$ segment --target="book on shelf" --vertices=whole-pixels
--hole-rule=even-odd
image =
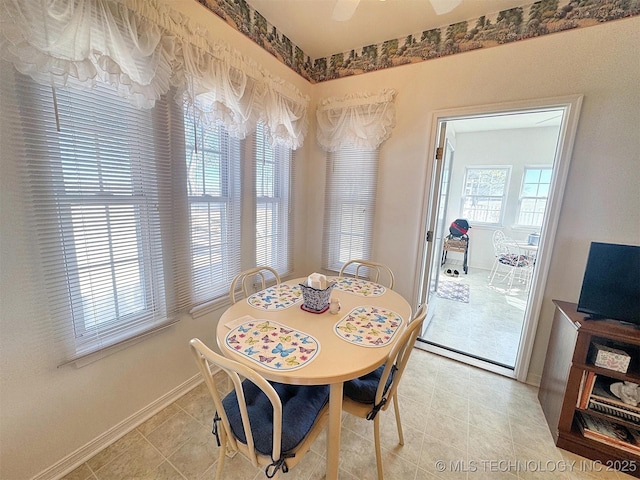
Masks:
[[[617,417],[638,425],[640,427],[640,415],[632,410],[603,401],[592,398],[589,401],[588,409],[593,410],[608,415]]]
[[[608,415],[620,418],[635,424],[640,425],[640,407],[627,404],[614,395],[610,390],[610,386],[614,383],[619,381],[602,375],[597,375],[591,371],[584,371],[580,385],[576,407],[582,410],[593,410]]]
[[[581,381],[579,385],[579,388],[576,401],[576,407],[580,409],[582,394],[583,396],[584,386],[586,381],[586,377],[588,373],[587,371],[583,371],[582,374]]]
[[[636,429],[631,428],[593,416],[580,412],[576,412],[577,422],[579,429],[584,437],[615,447],[636,455],[640,455],[640,432]]]
[[[584,371],[579,391],[577,403],[577,407],[581,409],[585,409],[588,407],[589,399],[591,395],[593,387],[594,387],[597,375],[591,371]]]

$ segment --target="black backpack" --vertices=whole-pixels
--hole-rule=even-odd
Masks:
[[[467,220],[463,219],[455,219],[451,224],[449,228],[450,234],[455,237],[461,237],[467,234],[468,230],[471,228]]]

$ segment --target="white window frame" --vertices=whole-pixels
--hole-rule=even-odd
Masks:
[[[194,279],[192,289],[198,288],[202,293],[194,298],[190,312],[193,317],[199,317],[210,312],[228,300],[228,290],[233,277],[243,270],[259,265],[270,265],[283,277],[293,271],[293,214],[291,198],[291,191],[294,180],[293,151],[285,147],[270,145],[263,125],[259,123],[254,134],[241,141],[230,137],[223,127],[215,127],[216,133],[212,133],[212,127],[199,127],[197,134],[193,133],[193,121],[188,113],[184,115],[187,159],[197,155],[204,159],[208,153],[224,159],[228,185],[222,185],[222,195],[190,195],[188,202],[190,207],[197,204],[224,205],[226,224],[218,226],[209,225],[207,229],[216,228],[223,231],[226,239],[219,256],[227,258],[218,267],[218,277],[215,283],[201,282],[200,287],[194,286],[199,279]],[[207,146],[206,136],[215,134],[225,137],[221,142],[228,146],[222,151],[212,151]],[[261,229],[258,217],[267,205],[271,208],[266,228]],[[271,166],[272,175],[262,179],[258,171],[265,163]],[[191,276],[197,276],[192,265],[196,246],[192,238],[189,246],[191,253]],[[190,193],[193,179],[187,162],[187,182]],[[200,145],[196,154],[194,150],[191,137],[195,137]],[[271,239],[267,244],[268,253],[264,254],[264,238]],[[190,233],[194,229],[190,210]]]
[[[192,112],[185,112],[168,97],[159,99],[152,110],[138,110],[116,94],[101,101],[101,85],[90,91],[53,89],[36,83],[8,68],[5,73],[10,82],[11,113],[21,120],[13,123],[29,126],[27,140],[17,134],[11,149],[39,159],[35,163],[28,157],[19,162],[25,169],[26,190],[35,226],[32,232],[44,251],[34,269],[44,270],[42,292],[48,297],[55,336],[62,342],[60,364],[75,362],[80,365],[102,356],[104,350],[115,351],[118,345],[131,343],[180,320],[179,311],[190,310],[194,317],[206,314],[228,302],[228,289],[233,277],[243,269],[253,266],[256,260],[257,224],[254,212],[264,205],[273,206],[272,233],[278,240],[271,245],[273,265],[283,276],[293,271],[293,208],[291,198],[294,179],[293,152],[285,147],[270,147],[264,137],[260,155],[253,148],[258,142],[255,134],[242,141],[231,138],[221,126],[194,126]],[[80,269],[86,260],[96,261],[90,248],[82,256],[74,250],[83,246],[74,212],[81,206],[91,210],[90,234],[100,231],[107,249],[106,262],[92,308],[103,316],[94,321],[88,317],[86,285]],[[65,161],[78,153],[80,188],[87,182],[87,172],[96,170],[99,177],[100,157],[91,158],[91,147],[105,156],[105,164],[129,164],[111,176],[117,179],[119,192],[96,189],[91,176],[90,192],[77,192],[69,189]],[[114,286],[120,261],[130,262],[125,294],[128,307],[133,298],[141,308],[122,310],[115,315],[96,304],[106,295],[120,295],[122,289]],[[256,163],[259,155],[261,162],[273,155],[275,172],[268,195],[256,196],[256,190],[245,182],[257,182]],[[60,146],[64,136],[75,127],[77,131],[94,128],[95,132],[86,138],[75,136],[79,145]],[[204,166],[209,160],[218,162],[227,179],[221,179]],[[193,181],[212,186],[206,175],[214,175],[218,190],[194,189]],[[198,269],[213,271],[214,282],[201,282]],[[118,242],[126,246],[126,259],[117,260],[118,247],[108,247]],[[199,207],[209,212],[200,226],[195,211]],[[119,209],[118,231],[107,213]],[[128,115],[145,123],[138,127],[127,124]],[[67,96],[79,99],[73,112]],[[88,126],[84,116],[93,116],[99,120]],[[221,144],[213,142],[210,135],[225,137]],[[62,133],[55,132],[58,117],[62,125]],[[128,227],[122,227],[123,214],[129,220]],[[213,220],[209,213],[215,211],[222,213]],[[200,253],[210,257],[199,264]],[[194,175],[193,168],[199,168],[204,175]],[[53,104],[58,99],[59,117]]]
[[[281,146],[270,146],[264,125],[259,122],[254,137],[253,162],[254,168],[252,172],[254,182],[255,202],[254,228],[255,232],[255,240],[254,245],[256,265],[265,265],[274,268],[282,278],[293,271],[292,253],[293,241],[293,216],[291,196],[294,174],[293,155],[291,149]]]
[[[323,267],[330,271],[339,271],[343,264],[350,259],[370,259],[373,246],[373,237],[377,183],[379,150],[365,150],[352,147],[344,147],[339,150],[328,154],[327,163],[327,184],[325,196],[324,249]]]
[[[77,255],[75,246],[79,243],[79,236],[90,236],[92,232],[74,226],[75,220],[68,222],[60,220],[61,249],[64,253],[64,262],[70,296],[70,307],[73,320],[78,352],[82,352],[81,344],[89,350],[93,342],[89,339],[96,335],[116,341],[121,339],[120,331],[130,329],[136,323],[143,322],[154,313],[154,306],[151,299],[159,296],[156,287],[161,278],[151,281],[156,276],[150,252],[158,247],[150,238],[149,226],[152,222],[151,217],[155,206],[149,205],[148,199],[154,196],[147,187],[140,187],[142,182],[138,182],[137,191],[126,198],[115,199],[109,194],[98,194],[89,199],[82,195],[71,195],[63,193],[64,188],[61,184],[54,187],[55,194],[60,204],[60,218],[79,219],[86,214],[91,215],[86,207],[103,207],[105,211],[104,233],[110,246],[118,243],[114,232],[119,226],[111,218],[125,207],[132,207],[135,212],[136,221],[134,225],[137,238],[135,251],[131,251],[127,259],[123,261],[114,259],[118,251],[113,247],[109,248],[108,253],[112,258],[106,266],[110,272],[109,277],[114,286],[118,282],[116,269],[124,263],[137,263],[139,273],[142,296],[140,308],[135,312],[122,313],[118,297],[123,298],[126,294],[119,294],[117,287],[113,289],[115,320],[109,321],[109,329],[99,328],[96,320],[89,320],[84,312],[93,310],[89,305],[103,302],[96,298],[98,294],[91,294],[91,302],[84,300],[87,296],[83,291],[83,287],[92,281],[82,281],[83,271],[91,277],[96,270],[95,261],[83,262],[81,257]],[[72,212],[79,208],[83,212],[78,215]],[[136,169],[136,162],[132,162],[132,170]]]
[[[196,123],[188,113],[184,115],[185,135],[185,145],[189,230],[189,260],[191,283],[191,305],[195,307],[191,312],[196,316],[207,313],[217,306],[218,301],[226,300],[231,279],[241,271],[241,177],[242,149],[239,140],[231,138],[223,126],[219,125],[205,127],[200,123]],[[206,164],[219,164],[218,175],[207,175]],[[204,223],[200,222],[195,213],[198,206],[206,210]]]
[[[461,198],[460,217],[468,220],[470,224],[476,225],[497,226],[502,225],[504,218],[510,178],[511,174],[511,166],[474,166],[466,166],[462,193]],[[496,192],[492,182],[475,182],[470,184],[469,176],[470,172],[478,172],[485,175],[495,171],[499,171],[504,172],[504,181],[501,192]],[[469,203],[474,203],[474,200],[477,205],[484,203],[500,202],[500,209],[478,208],[474,209]],[[498,218],[494,221],[488,221],[489,213],[499,211]]]
[[[170,169],[170,156],[159,147],[160,139],[168,137],[167,124],[159,123],[156,110],[140,111],[116,93],[113,87],[100,83],[90,91],[60,88],[55,91],[9,69],[3,77],[3,89],[14,89],[16,108],[5,113],[24,124],[21,137],[6,140],[17,144],[16,151],[25,155],[28,161],[22,162],[25,200],[30,206],[27,211],[39,254],[37,268],[42,274],[42,293],[47,297],[54,336],[62,344],[60,362],[65,364],[163,328],[177,321],[165,294],[165,268],[161,238],[164,189],[163,175]],[[149,132],[155,134],[141,141],[140,136]],[[163,109],[164,100],[158,100],[158,108]]]
[[[516,223],[518,227],[528,227],[541,228],[543,222],[548,200],[548,196],[551,186],[553,170],[553,166],[525,166],[521,184],[518,209],[518,219]],[[538,171],[538,181],[534,182],[527,182],[527,173],[532,171]],[[531,211],[523,211],[523,204],[527,201],[534,201],[534,209]],[[525,190],[527,185],[535,185],[536,195],[525,195]],[[549,176],[548,182],[541,182],[542,173],[548,172]],[[537,219],[540,221],[523,222],[525,215],[533,219]],[[540,194],[540,190],[542,185],[546,185],[546,194]],[[539,204],[543,204],[540,210]]]

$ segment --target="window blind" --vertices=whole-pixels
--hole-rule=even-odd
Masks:
[[[64,360],[72,360],[167,325],[176,307],[167,301],[165,293],[161,214],[171,202],[162,189],[172,171],[167,142],[169,128],[164,103],[160,101],[155,111],[136,109],[107,85],[101,84],[91,91],[57,89],[54,96],[51,88],[36,83],[3,63],[1,91],[3,98],[12,98],[17,108],[3,110],[4,121],[13,122],[19,134],[12,138],[3,138],[2,143],[13,142],[24,177],[24,199],[30,206],[29,221],[38,240],[40,268],[56,339],[63,344]]]
[[[333,271],[339,271],[343,263],[350,259],[369,259],[371,254],[377,185],[378,161],[378,150],[365,150],[354,147],[343,147],[338,150],[328,154],[327,169],[327,186],[325,192],[324,255],[324,267]]]
[[[197,123],[173,100],[160,99],[152,110],[138,110],[104,83],[89,91],[56,89],[38,84],[8,67],[2,69],[3,125],[11,125],[11,135],[2,136],[0,147],[11,146],[11,160],[22,167],[24,199],[40,257],[32,259],[34,271],[42,271],[42,297],[46,298],[55,337],[62,343],[60,363],[69,362],[163,328],[175,321],[176,312],[191,308],[193,315],[206,313],[227,297],[230,282],[237,272],[255,262],[274,266],[283,276],[292,270],[292,205],[290,197],[294,173],[291,150],[282,146],[271,148],[262,124],[258,134],[245,142],[231,138],[223,126],[206,127]],[[241,176],[247,174],[250,187],[242,193]]]
[[[230,137],[222,125],[206,128],[187,115],[184,119],[185,133],[190,251],[191,305],[198,306],[228,295],[228,289],[232,279],[241,269],[241,154],[240,141]]]
[[[256,264],[272,266],[282,277],[292,271],[292,240],[293,226],[292,202],[290,198],[294,175],[291,150],[283,146],[271,147],[268,142],[264,124],[258,124],[255,136],[253,171],[255,176],[255,241]]]

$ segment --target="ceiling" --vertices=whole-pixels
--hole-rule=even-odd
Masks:
[[[532,0],[359,0],[287,0],[247,0],[248,4],[263,15],[268,21],[313,59],[324,57],[369,45],[400,38],[434,28],[443,27],[457,22],[476,19],[481,16],[499,12],[516,6],[531,5]],[[339,3],[338,7],[356,9],[347,21],[333,20],[335,4]],[[441,13],[437,14],[434,5]]]

